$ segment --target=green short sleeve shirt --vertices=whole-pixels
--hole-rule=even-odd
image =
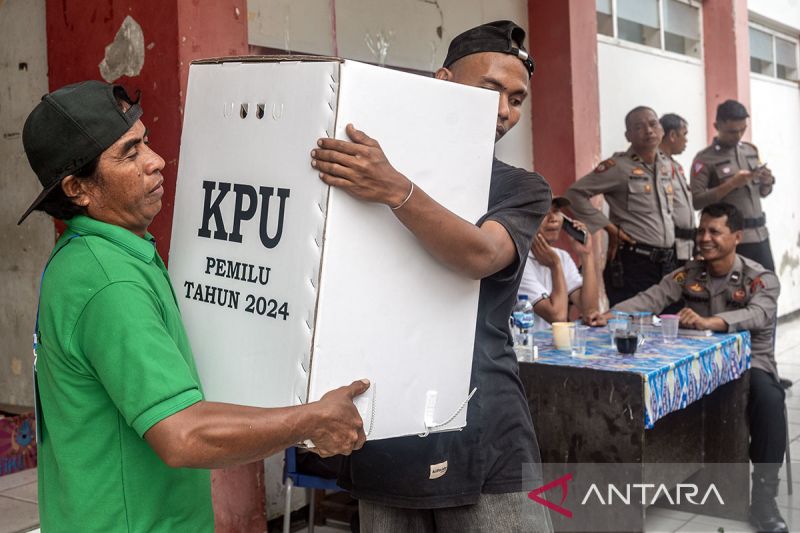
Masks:
[[[177,469],[166,466],[142,437],[155,423],[203,399],[199,379],[168,274],[149,234],[144,239],[122,228],[81,216],[68,221],[68,229],[56,245],[42,282],[39,319],[38,382],[42,414],[42,441],[39,445],[39,506],[42,531],[128,531],[213,531],[209,471],[200,469]]]

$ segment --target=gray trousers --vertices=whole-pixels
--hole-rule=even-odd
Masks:
[[[360,529],[362,533],[403,533],[407,532],[482,533],[552,533],[552,525],[546,508],[528,498],[526,493],[510,493],[506,494],[482,494],[475,505],[435,509],[413,509],[392,507],[359,499],[359,509]]]

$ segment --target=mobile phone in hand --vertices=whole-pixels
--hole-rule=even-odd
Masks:
[[[574,221],[565,215],[562,214],[563,217],[562,228],[568,235],[582,244],[586,244],[587,238],[587,234],[585,230],[580,229],[575,225]]]
[[[763,163],[759,165],[759,166],[752,170],[752,174],[756,174],[763,170],[767,167],[767,163]],[[760,185],[762,181],[758,178],[756,178],[752,180],[753,184]]]

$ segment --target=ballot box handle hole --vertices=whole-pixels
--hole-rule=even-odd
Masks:
[[[243,120],[247,117],[249,110],[249,104],[245,103],[242,103],[240,107],[240,116]]]
[[[257,104],[256,114],[256,118],[260,120],[261,119],[263,118],[265,109],[265,104],[261,103]]]

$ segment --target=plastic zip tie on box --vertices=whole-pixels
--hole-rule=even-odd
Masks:
[[[478,387],[475,387],[454,413],[446,420],[438,423],[434,422],[433,417],[435,410],[435,406],[438,394],[436,391],[427,391],[424,420],[426,431],[418,436],[423,437],[427,437],[433,429],[445,426],[454,420],[467,405],[476,392]]]

